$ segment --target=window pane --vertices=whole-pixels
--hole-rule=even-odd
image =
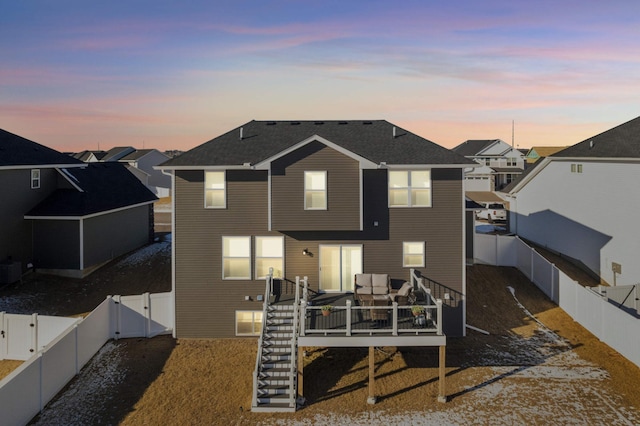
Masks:
[[[408,194],[406,189],[389,189],[389,206],[408,206]]]
[[[420,267],[424,266],[424,242],[403,242],[403,266],[408,267]]]
[[[205,172],[205,189],[224,189],[225,179],[225,172]]]
[[[225,258],[223,262],[223,278],[235,278],[250,279],[250,259],[246,258]]]
[[[250,237],[224,237],[223,240],[224,241],[223,254],[226,257],[250,257]]]
[[[411,191],[412,201],[412,206],[419,207],[431,207],[431,193],[430,189],[414,189]]]
[[[261,258],[256,260],[256,278],[261,279],[265,278],[268,274],[269,268],[273,268],[273,274],[274,278],[283,278],[283,260],[280,258]]]
[[[308,190],[317,190],[324,191],[326,188],[326,172],[305,172],[305,188]]]
[[[307,191],[306,196],[306,209],[326,209],[326,201],[325,192]]]
[[[283,237],[256,237],[256,256],[261,257],[283,257]]]
[[[259,335],[261,331],[262,325],[262,312],[258,311],[236,311],[236,335]]]
[[[411,171],[411,188],[430,188],[430,171]]]
[[[207,190],[205,193],[205,207],[225,207],[225,199],[224,194],[225,194],[224,190]]]
[[[389,188],[404,188],[408,187],[408,172],[404,171],[389,171],[388,175],[389,179]]]

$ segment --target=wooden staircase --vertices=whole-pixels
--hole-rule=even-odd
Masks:
[[[295,305],[275,305],[267,304],[266,311],[267,315],[259,347],[259,359],[254,380],[254,391],[252,407],[253,412],[292,412],[296,411],[297,376],[297,346],[295,342]]]

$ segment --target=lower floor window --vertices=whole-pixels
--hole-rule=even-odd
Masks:
[[[263,311],[236,311],[236,335],[241,336],[245,336],[260,335],[262,327]]]

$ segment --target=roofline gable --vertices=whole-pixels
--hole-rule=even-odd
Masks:
[[[289,154],[307,145],[312,142],[319,142],[360,163],[360,167],[364,169],[369,169],[378,168],[378,165],[367,159],[354,153],[351,151],[316,134],[300,142],[289,147],[273,156],[259,162],[251,167],[258,170],[267,170],[272,162]]]

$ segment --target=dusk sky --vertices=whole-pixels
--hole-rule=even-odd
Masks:
[[[237,1],[7,1],[0,3],[0,128],[61,151],[75,151],[122,146],[187,150],[251,120],[331,120],[384,119],[450,149],[468,139],[502,139],[511,144],[513,120],[515,124],[515,144],[524,149],[536,145],[571,145],[640,115],[640,1],[544,1],[451,0],[445,1]]]

